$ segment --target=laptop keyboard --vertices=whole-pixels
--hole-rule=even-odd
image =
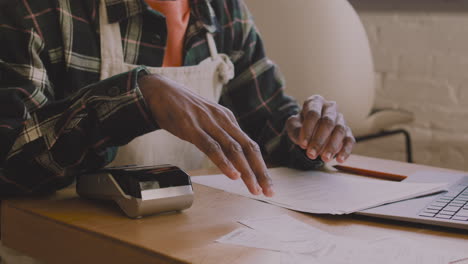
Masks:
[[[449,219],[459,221],[468,221],[468,186],[464,185],[459,185],[439,197],[431,203],[423,210],[421,212],[419,216],[431,218],[437,218],[449,220]]]

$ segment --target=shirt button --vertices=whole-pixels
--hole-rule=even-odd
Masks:
[[[158,34],[154,34],[152,40],[150,41],[154,44],[160,44],[162,39],[160,35]]]
[[[119,95],[120,94],[120,90],[119,87],[115,86],[111,86],[113,87],[108,88],[107,93],[109,96],[114,97]]]

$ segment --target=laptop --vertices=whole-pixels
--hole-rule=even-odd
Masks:
[[[464,175],[451,173],[426,171],[428,172],[419,172],[409,177],[403,181],[412,182],[416,182],[437,183],[444,182],[448,183],[448,191],[432,195],[425,196],[388,204],[372,208],[357,212],[356,214],[375,217],[441,226],[468,230],[468,175]]]

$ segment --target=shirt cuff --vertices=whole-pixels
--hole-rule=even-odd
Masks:
[[[145,67],[141,66],[134,69],[128,72],[122,73],[101,81],[99,86],[107,90],[107,95],[112,98],[105,104],[109,104],[109,109],[115,108],[108,116],[105,121],[101,121],[103,131],[103,135],[109,136],[114,146],[120,146],[126,144],[137,137],[153,131],[160,128],[153,117],[149,108],[138,85],[138,78],[151,73]],[[112,106],[114,102],[118,107]],[[100,110],[106,107],[99,107]]]
[[[275,151],[272,152],[270,157],[273,164],[301,170],[316,170],[322,168],[325,164],[319,156],[317,159],[311,159],[306,155],[306,151],[301,148],[290,140],[288,135],[285,133],[278,138],[277,146],[275,147]]]

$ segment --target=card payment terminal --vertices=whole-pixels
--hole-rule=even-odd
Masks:
[[[78,177],[76,188],[78,194],[83,198],[114,200],[129,218],[139,218],[143,216],[173,211],[180,211],[188,208],[193,204],[194,195],[190,177],[182,170],[175,166],[169,165],[159,165],[157,166],[126,166],[105,168],[94,173],[85,174]]]

